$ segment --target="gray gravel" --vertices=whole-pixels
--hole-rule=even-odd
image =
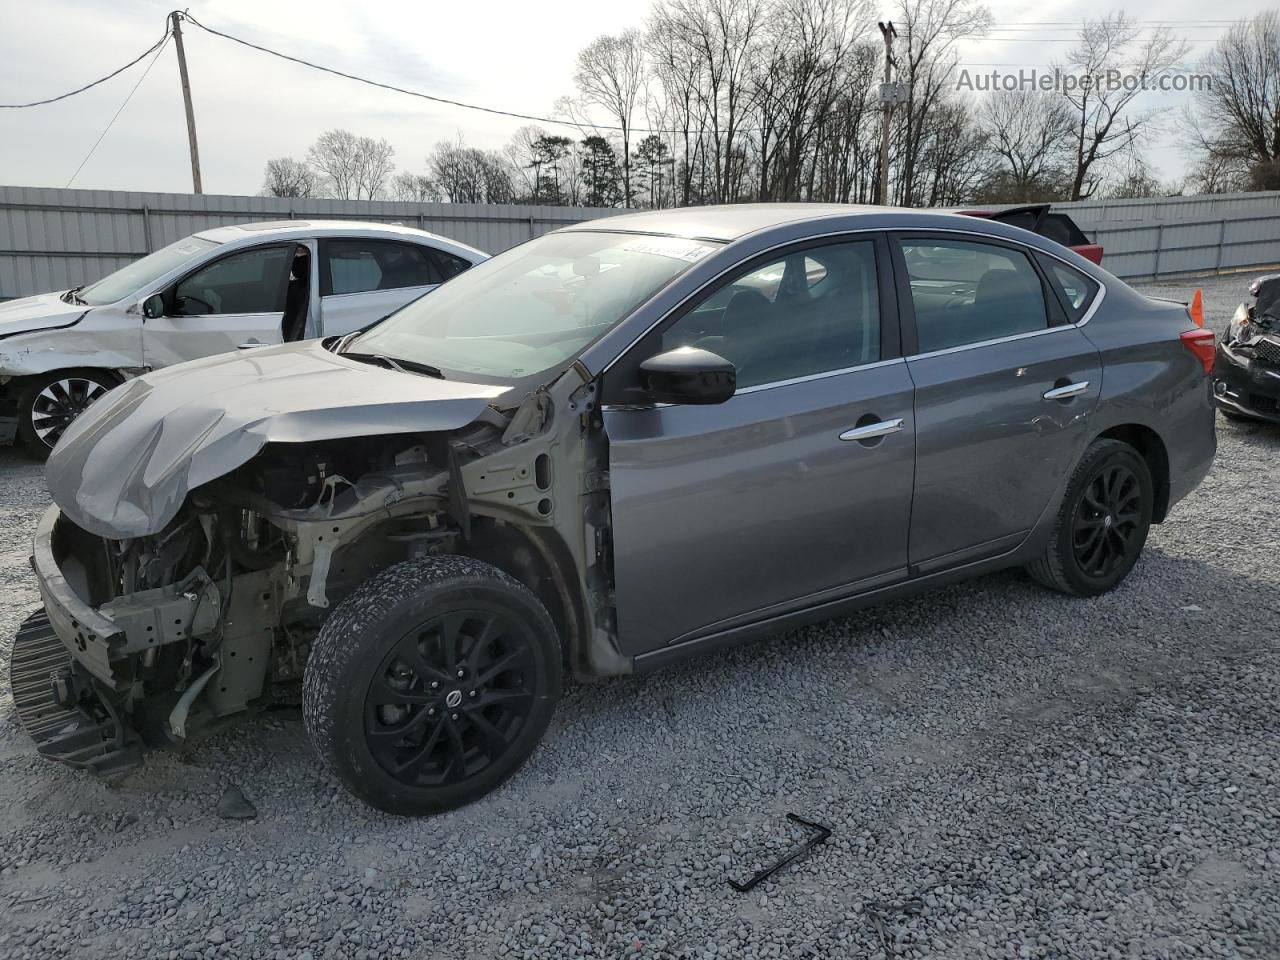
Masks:
[[[1088,602],[1050,594],[1010,571],[643,678],[569,687],[543,748],[506,788],[468,809],[416,822],[377,815],[348,797],[315,761],[296,711],[271,712],[201,745],[187,757],[158,756],[115,788],[37,758],[19,727],[5,686],[0,709],[0,956],[323,957],[1211,957],[1280,955],[1280,647],[1280,430],[1220,422],[1220,457],[1208,481],[1152,537],[1136,573],[1114,594]],[[12,631],[36,600],[25,557],[36,516],[47,501],[39,469],[8,452],[0,456],[0,659],[6,659]],[[796,839],[783,816],[791,810],[834,826],[832,840],[748,896],[731,891],[724,878],[744,877]],[[1211,325],[1219,331],[1249,279],[1240,275],[1205,282]],[[258,809],[255,821],[219,820],[217,801],[234,782]]]

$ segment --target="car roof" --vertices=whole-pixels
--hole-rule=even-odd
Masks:
[[[244,242],[258,242],[275,239],[294,239],[314,237],[357,237],[411,240],[440,246],[447,250],[470,253],[480,259],[487,258],[486,254],[467,245],[426,231],[402,225],[352,220],[332,220],[310,219],[253,222],[215,227],[196,232],[195,236],[222,244]]]
[[[694,207],[638,212],[588,221],[566,227],[565,231],[598,231],[655,234],[728,242],[778,225],[840,217],[884,218],[891,214],[895,226],[926,228],[961,221],[970,231],[981,222],[975,218],[932,210],[853,204],[810,203],[751,203],[729,205]]]

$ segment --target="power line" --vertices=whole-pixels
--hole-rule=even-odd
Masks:
[[[99,136],[65,185],[69,188],[125,108],[162,54],[171,35],[167,30],[165,35],[162,39],[155,55]]]
[[[109,74],[88,84],[64,94],[43,100],[26,103],[10,104],[0,104],[0,108],[11,109],[28,108],[57,102],[86,91],[107,81],[118,75],[136,64],[163,45],[168,40],[169,34],[167,28],[163,37],[137,57]]]
[[[592,123],[582,123],[514,112],[473,104],[436,96],[377,81],[328,67],[263,46],[206,26],[188,13],[183,13],[182,18],[207,32],[250,48],[303,66],[375,87],[446,105],[519,119],[566,126],[581,130],[585,127],[621,131],[621,126]],[[631,127],[631,131],[646,133],[668,133],[673,131]]]

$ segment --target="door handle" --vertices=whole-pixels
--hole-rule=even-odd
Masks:
[[[268,344],[254,340],[238,344],[238,349],[243,350],[248,350],[268,346]]]
[[[1069,399],[1084,394],[1088,389],[1090,385],[1090,381],[1082,381],[1047,390],[1043,395],[1043,399],[1048,400],[1060,400]]]
[[[896,418],[849,429],[839,435],[840,441],[863,441],[880,437],[901,431],[904,426],[904,418]]]

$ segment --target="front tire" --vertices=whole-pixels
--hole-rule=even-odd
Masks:
[[[41,460],[47,457],[72,421],[119,383],[109,372],[83,369],[54,371],[32,378],[18,398],[18,438],[28,453]]]
[[[1028,573],[1041,584],[1064,593],[1082,597],[1096,596],[1116,588],[1128,575],[1138,560],[1149,531],[1154,501],[1154,486],[1149,468],[1137,450],[1119,440],[1097,440],[1087,448],[1067,486],[1051,538],[1043,556],[1027,566]]]
[[[398,815],[425,815],[461,806],[487,794],[511,776],[530,756],[546,730],[561,690],[561,649],[552,619],[531,591],[496,568],[468,557],[446,556],[404,561],[376,575],[336,608],[321,630],[308,659],[303,686],[304,721],[318,754],[349,790],[376,808]]]

